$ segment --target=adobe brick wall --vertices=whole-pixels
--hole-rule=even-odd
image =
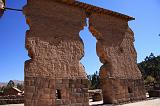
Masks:
[[[141,100],[146,98],[145,93],[144,86],[141,73],[137,65],[137,55],[134,46],[134,35],[130,28],[128,26],[128,21],[122,19],[107,15],[92,14],[89,18],[90,26],[90,30],[97,40],[97,48],[96,46],[97,52],[98,57],[99,56],[100,60],[103,64],[100,69],[100,77],[103,94],[103,97],[104,103],[112,103],[116,104],[126,102],[132,101]],[[131,90],[129,93],[129,89]]]
[[[133,33],[129,27],[128,29],[128,21],[124,20],[112,16],[93,14],[89,17],[90,21],[90,30],[96,38],[98,40],[96,50],[97,48],[97,54],[100,58],[100,61],[104,64],[101,68],[101,70],[105,70],[105,68],[112,68],[110,69],[106,69],[107,74],[102,72],[102,73],[106,78],[106,74],[108,77],[125,78],[132,78],[141,79],[141,74],[137,66],[136,60],[137,56],[134,46],[133,41],[134,43],[134,37]]]
[[[84,54],[84,46],[82,41],[79,35],[80,30],[82,30],[85,23],[85,12],[78,8],[74,8],[70,6],[49,0],[45,1],[46,0],[28,0],[27,4],[24,8],[24,13],[30,28],[27,32],[26,37],[26,46],[29,55],[31,59],[25,62],[25,106],[51,106],[72,105],[76,106],[80,105],[80,106],[84,105],[85,106],[89,105],[88,100],[89,95],[88,94],[88,81],[83,67],[80,61]],[[61,90],[61,99],[56,99],[56,90]]]
[[[114,12],[93,6],[78,2],[74,0],[27,0],[27,5],[24,7],[23,11],[26,17],[26,20],[30,28],[26,33],[26,48],[31,59],[25,62],[25,106],[71,106],[89,106],[88,82],[84,68],[80,61],[84,54],[84,46],[82,40],[79,35],[79,33],[83,28],[86,24],[86,18],[89,17],[89,29],[93,35],[97,40],[97,53],[103,65],[100,69],[100,74],[103,96],[104,103],[116,103],[114,104],[125,102],[138,100],[145,99],[145,93],[140,71],[139,70],[136,63],[136,58],[137,58],[133,43],[134,41],[134,34],[128,26],[128,21],[134,19],[131,17]],[[56,98],[56,93],[57,89],[61,94],[61,98],[59,99]]]

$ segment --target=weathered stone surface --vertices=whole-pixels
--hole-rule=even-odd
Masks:
[[[89,106],[88,82],[84,68],[80,61],[84,54],[84,46],[82,40],[79,35],[80,29],[81,31],[86,24],[86,18],[89,17],[89,28],[92,34],[96,37],[97,41],[97,54],[103,64],[100,70],[100,75],[103,93],[103,98],[105,103],[119,103],[124,102],[145,99],[145,93],[144,88],[141,78],[141,74],[136,64],[136,54],[133,43],[134,39],[133,33],[128,26],[128,21],[134,19],[128,16],[93,6],[73,0],[27,0],[27,4],[24,8],[23,11],[26,17],[26,20],[30,28],[26,33],[26,48],[31,59],[25,62],[25,106]]]
[[[134,42],[134,35],[130,28],[128,26],[128,21],[117,18],[110,16],[94,14],[91,14],[89,18],[90,20],[90,30],[97,40],[97,55],[99,56],[100,60],[103,64],[103,65],[100,70],[100,76],[103,93],[104,104],[105,103],[115,103],[115,104],[123,102],[138,100],[145,99],[145,94],[143,82],[141,76],[141,74],[138,68],[136,59],[137,57],[133,42]],[[124,81],[125,82],[126,80],[127,84],[120,83]],[[129,92],[128,88],[132,90],[132,92]],[[136,81],[140,81],[137,84]]]
[[[82,30],[85,23],[85,12],[77,8],[72,8],[66,5],[61,4],[54,2],[51,0],[47,2],[43,0],[34,1],[36,0],[32,1],[28,2],[28,5],[24,8],[24,12],[26,15],[26,17],[29,21],[30,30],[27,32],[26,43],[26,48],[28,49],[29,55],[31,59],[28,63],[25,71],[27,76],[31,76],[58,77],[62,78],[63,77],[69,78],[76,77],[82,77],[86,76],[83,67],[80,63],[79,61],[83,56],[83,43],[79,35],[80,30]],[[47,10],[50,9],[49,11]]]
[[[48,106],[67,105],[79,103],[80,105],[87,104],[89,102],[84,100],[86,99],[88,100],[88,96],[84,96],[88,93],[83,89],[88,89],[87,83],[83,84],[80,80],[87,80],[85,72],[83,66],[80,61],[84,54],[83,47],[83,43],[79,35],[80,30],[82,30],[85,23],[85,12],[78,8],[74,8],[70,6],[49,0],[48,1],[42,0],[28,0],[27,4],[24,8],[24,14],[26,15],[27,21],[31,29],[27,31],[26,38],[26,46],[29,55],[31,59],[25,62],[25,68],[25,106]],[[61,98],[59,99],[56,98],[56,90],[60,91]],[[81,82],[77,82],[78,79]],[[72,100],[76,101],[72,103]]]

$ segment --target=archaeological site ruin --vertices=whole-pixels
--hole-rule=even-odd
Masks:
[[[134,18],[115,12],[73,0],[27,0],[27,5],[24,7],[23,12],[26,17],[26,21],[30,28],[26,33],[26,49],[28,50],[28,54],[31,59],[25,62],[25,106],[89,106],[88,81],[84,68],[80,61],[84,55],[84,45],[82,40],[79,35],[79,32],[83,29],[86,24],[86,19],[89,18],[89,29],[92,34],[97,40],[96,48],[98,57],[103,64],[100,69],[100,78],[104,104],[113,103],[111,104],[116,104],[133,101],[142,100],[146,98],[145,91],[141,74],[137,66],[136,60],[137,56],[134,46],[134,34],[128,25],[128,21],[134,20]]]

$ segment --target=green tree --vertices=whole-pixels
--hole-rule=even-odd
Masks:
[[[10,80],[7,85],[7,88],[10,88],[15,86],[15,83],[11,80]]]
[[[153,82],[155,82],[155,78],[151,76],[147,76],[145,80],[145,84],[155,83]]]
[[[100,82],[99,73],[96,71],[93,75],[89,75],[87,76],[90,82],[90,89],[99,89],[100,87]]]
[[[152,79],[156,80],[153,82],[160,82],[160,56],[155,57],[153,53],[151,53],[150,56],[147,56],[144,61],[138,64],[138,66],[142,73],[143,77],[145,80],[145,82],[149,81],[149,83],[151,79]]]
[[[4,91],[6,87],[4,86],[2,86],[0,90],[0,92],[4,92]]]
[[[18,89],[22,91],[24,90],[24,88],[23,84],[18,83],[17,86]]]

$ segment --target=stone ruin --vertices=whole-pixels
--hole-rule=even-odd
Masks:
[[[132,31],[128,25],[128,21],[134,20],[134,18],[115,12],[73,0],[27,0],[27,4],[24,8],[23,11],[26,17],[26,21],[30,28],[26,33],[26,48],[31,59],[25,62],[25,106],[89,106],[88,81],[84,68],[80,61],[84,55],[84,45],[82,40],[79,35],[79,33],[86,25],[86,19],[89,18],[89,29],[92,34],[97,40],[97,44],[96,50],[100,60],[103,64],[100,69],[100,77],[104,104],[109,103],[115,104],[127,102],[131,101],[142,100],[146,98],[145,91],[141,74],[137,66],[136,60],[137,56],[134,46],[134,35]]]

